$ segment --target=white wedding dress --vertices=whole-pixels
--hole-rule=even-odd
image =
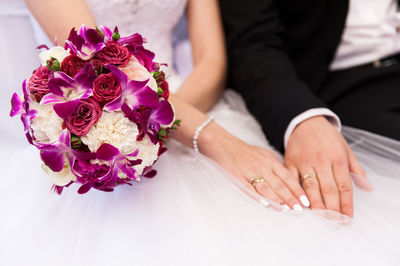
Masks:
[[[156,165],[158,175],[152,179],[146,179],[132,186],[121,186],[112,193],[93,191],[83,195],[76,194],[77,186],[72,185],[60,196],[50,191],[50,184],[46,175],[40,168],[41,164],[37,150],[32,146],[20,145],[18,136],[24,135],[21,127],[15,128],[18,121],[5,118],[8,107],[1,106],[0,167],[0,266],[38,265],[79,266],[110,266],[117,265],[160,266],[216,265],[220,266],[275,265],[400,265],[400,143],[362,131],[346,128],[344,133],[364,167],[375,190],[367,192],[354,188],[355,217],[350,225],[340,225],[340,215],[334,220],[328,220],[307,209],[303,214],[286,213],[265,207],[246,195],[230,175],[213,162],[174,141],[169,142],[169,151],[160,158]],[[148,39],[148,47],[156,52],[158,62],[169,63],[171,88],[177,89],[182,79],[173,71],[172,30],[186,8],[186,0],[87,0],[98,24],[112,27],[118,25],[123,35],[139,32]],[[248,113],[241,98],[235,92],[227,91],[212,112],[217,122],[234,134],[250,143],[268,148],[268,144],[258,124]],[[23,59],[35,61],[33,36],[25,35],[25,42],[33,47],[24,47],[33,56]],[[21,68],[2,63],[0,71],[8,77]],[[20,89],[16,87],[5,89],[6,96]],[[9,18],[10,14],[0,13],[3,18]],[[18,27],[13,34],[22,33]],[[10,50],[4,49],[2,53],[7,54]]]

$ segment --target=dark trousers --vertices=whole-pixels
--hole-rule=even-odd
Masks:
[[[390,59],[396,63],[381,67],[376,67],[372,64],[365,65],[344,70],[330,72],[324,84],[317,93],[341,119],[342,124],[362,129],[395,139],[400,140],[400,60]]]

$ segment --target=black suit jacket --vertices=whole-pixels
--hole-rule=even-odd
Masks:
[[[229,64],[229,86],[235,89],[242,94],[250,111],[261,124],[266,135],[271,143],[279,149],[283,150],[283,139],[287,126],[294,117],[311,108],[326,107],[325,103],[318,96],[318,92],[328,72],[329,68],[341,39],[348,11],[348,0],[220,0],[221,9],[226,36]]]

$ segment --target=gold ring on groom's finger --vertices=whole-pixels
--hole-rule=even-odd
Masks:
[[[315,175],[317,174],[311,173],[307,174],[305,174],[302,178],[302,182],[306,181],[305,180],[309,178],[313,178],[317,179],[319,178]]]
[[[263,179],[265,178],[259,177],[253,177],[255,178],[251,178],[250,184],[253,186],[254,186],[258,183],[266,181]]]

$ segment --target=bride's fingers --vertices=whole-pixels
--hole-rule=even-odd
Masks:
[[[264,206],[267,207],[269,207],[270,203],[261,196],[257,191],[249,182],[246,178],[242,177],[243,178],[239,178],[240,182],[244,185],[242,186],[238,186],[244,193],[257,202],[258,202]]]
[[[271,200],[281,205],[285,204],[285,201],[280,198],[269,185],[268,183],[264,181],[264,182],[255,183],[254,186],[254,187],[258,194]]]
[[[302,204],[305,207],[309,207],[310,203],[308,197],[307,197],[305,192],[301,186],[299,181],[298,174],[297,170],[293,171],[288,170],[282,166],[278,165],[273,170],[274,173],[284,182],[294,195]]]
[[[302,211],[303,209],[300,204],[299,200],[296,197],[289,189],[285,183],[276,175],[272,173],[270,173],[270,177],[268,178],[268,182],[274,191],[280,198],[284,200],[287,205],[292,209],[296,210],[297,211]]]

